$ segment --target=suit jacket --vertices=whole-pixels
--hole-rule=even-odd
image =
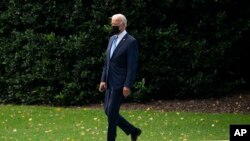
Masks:
[[[112,57],[110,59],[110,52],[114,36],[110,37],[106,53],[106,56],[101,79],[102,82],[106,82],[108,90],[110,88],[115,89],[119,89],[125,86],[132,88],[135,80],[137,66],[138,56],[138,44],[135,38],[130,35],[127,33],[122,39],[117,46],[113,53]]]

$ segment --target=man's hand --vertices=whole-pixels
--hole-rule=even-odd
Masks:
[[[128,87],[123,87],[123,94],[125,98],[129,96],[131,93],[131,89]]]
[[[107,87],[105,82],[100,82],[99,89],[100,92],[104,92],[105,91]]]

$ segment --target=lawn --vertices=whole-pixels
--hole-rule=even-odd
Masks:
[[[106,118],[102,109],[82,108],[67,108],[57,107],[35,106],[24,106],[0,105],[0,140],[3,141],[106,141],[106,127],[107,129]],[[180,112],[162,112],[149,109],[145,110],[123,110],[120,113],[130,121],[143,130],[142,134],[138,140],[143,141],[188,141],[215,140],[229,140],[229,124],[250,124],[250,114],[220,114],[202,113]],[[118,133],[117,141],[129,141],[130,137],[125,135],[119,128]]]

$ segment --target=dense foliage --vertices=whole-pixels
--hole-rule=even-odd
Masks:
[[[129,100],[141,101],[153,98],[184,97],[203,97],[221,95],[238,86],[249,84],[249,75],[247,71],[247,62],[248,56],[247,42],[249,37],[250,21],[250,13],[249,6],[246,1],[220,0],[209,1],[205,0],[132,0],[121,1],[113,0],[74,0],[70,1],[66,0],[2,0],[0,7],[0,103],[46,104],[61,105],[78,105],[91,102],[100,102],[104,96],[97,91],[110,29],[110,16],[116,13],[123,13],[128,19],[127,31],[138,40],[140,47],[139,67],[133,96]]]

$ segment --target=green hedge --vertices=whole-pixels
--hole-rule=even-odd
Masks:
[[[239,42],[250,29],[249,10],[244,1],[221,0],[216,1],[196,0],[162,0],[158,1],[144,0],[125,1],[81,0],[68,1],[64,0],[27,1],[13,0],[3,0],[0,5],[0,94],[0,103],[32,104],[77,105],[102,101],[104,95],[97,92],[110,29],[110,17],[115,13],[122,13],[128,17],[128,32],[138,39],[140,47],[139,66],[133,96],[128,100],[141,101],[158,98],[163,99],[171,97],[207,97],[221,95],[247,82],[239,69],[235,69],[241,56],[233,51],[239,47]]]

